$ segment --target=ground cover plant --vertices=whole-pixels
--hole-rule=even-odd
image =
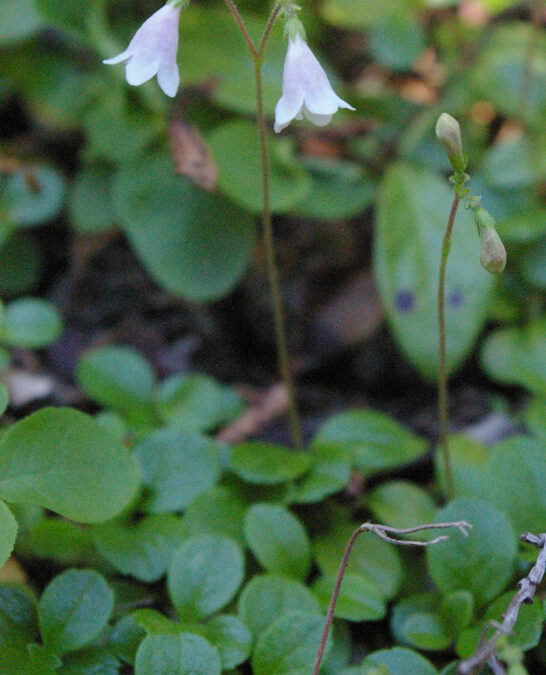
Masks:
[[[544,573],[546,566],[546,322],[544,318],[546,251],[546,47],[544,3],[500,0],[325,0],[307,3],[203,0],[89,0],[3,0],[0,6],[0,267],[1,320],[0,555],[0,673],[7,675],[59,673],[322,675],[540,672],[546,668]]]

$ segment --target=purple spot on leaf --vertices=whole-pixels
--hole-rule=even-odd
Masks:
[[[463,303],[463,297],[461,293],[457,290],[451,291],[448,295],[447,302],[450,307],[455,308],[460,307]]]
[[[415,303],[415,298],[414,294],[410,291],[403,290],[397,292],[395,298],[395,305],[396,309],[402,313],[406,313],[410,312],[413,308]]]

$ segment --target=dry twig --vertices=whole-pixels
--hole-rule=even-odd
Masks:
[[[337,575],[329,606],[327,612],[323,631],[314,666],[313,675],[318,675],[333,618],[338,596],[350,554],[358,536],[363,532],[372,532],[385,541],[402,546],[416,546],[421,547],[433,545],[450,537],[446,535],[441,535],[429,541],[403,540],[389,536],[389,534],[403,535],[426,530],[434,529],[457,528],[464,536],[468,536],[467,530],[473,526],[465,521],[454,522],[426,524],[404,529],[395,528],[373,523],[364,523],[353,532],[346,546]]]
[[[496,652],[498,639],[503,635],[510,635],[516,623],[521,605],[532,602],[537,588],[540,584],[544,576],[546,568],[546,533],[535,535],[528,532],[520,536],[520,540],[524,541],[540,549],[536,562],[527,575],[518,582],[518,591],[510,602],[503,616],[503,621],[489,640],[479,645],[474,654],[460,663],[458,669],[459,675],[470,675],[481,665],[487,662],[495,673],[503,673],[504,671],[498,660]]]

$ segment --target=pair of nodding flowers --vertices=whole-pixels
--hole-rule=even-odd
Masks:
[[[355,109],[335,94],[323,69],[305,41],[303,27],[294,16],[287,19],[288,47],[284,65],[282,95],[275,108],[275,131],[280,132],[294,119],[300,119],[304,116],[319,127],[329,123],[334,113],[340,108]],[[140,85],[157,75],[158,84],[165,94],[174,98],[178,88],[180,79],[177,63],[178,35],[179,18],[183,3],[178,0],[171,0],[142,24],[133,37],[126,50],[114,57],[103,62],[110,65],[126,62],[126,80],[131,85]]]

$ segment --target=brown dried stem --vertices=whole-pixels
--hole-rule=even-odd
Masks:
[[[465,521],[457,521],[455,522],[426,524],[404,529],[390,527],[367,522],[358,527],[352,534],[346,546],[339,568],[326,616],[325,623],[314,666],[313,675],[318,675],[332,622],[340,589],[351,551],[359,535],[363,532],[372,532],[385,541],[402,546],[416,546],[423,547],[432,545],[449,538],[447,535],[441,535],[429,541],[406,540],[393,538],[389,534],[402,535],[432,529],[442,529],[456,527],[464,536],[468,536],[467,530],[473,526]]]
[[[501,636],[511,634],[517,620],[520,608],[524,603],[528,604],[532,602],[537,588],[540,584],[544,576],[546,568],[546,533],[535,535],[528,532],[520,536],[520,540],[524,541],[540,549],[536,562],[527,575],[518,582],[518,590],[510,602],[503,616],[503,621],[489,640],[479,645],[475,653],[470,657],[461,662],[458,667],[458,674],[463,675],[471,675],[477,668],[486,663],[500,666],[496,653],[498,640]]]

